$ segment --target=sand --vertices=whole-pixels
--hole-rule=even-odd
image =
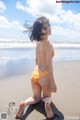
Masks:
[[[54,76],[57,86],[57,92],[52,94],[52,100],[53,102],[56,106],[64,115],[65,116],[79,116],[80,114],[80,82],[80,61],[68,61],[66,62],[54,62],[53,67],[54,72]],[[16,107],[18,107],[20,101],[24,100],[30,96],[32,96],[33,95],[31,85],[31,73],[29,74],[16,76],[3,79],[0,79],[0,112],[3,111],[5,111],[8,105],[8,103],[12,101],[16,103]],[[32,112],[33,119],[36,113],[36,118],[38,114],[38,116],[37,120],[41,120],[41,116],[40,115],[36,110],[33,114]],[[34,120],[32,119],[30,118],[30,120]]]

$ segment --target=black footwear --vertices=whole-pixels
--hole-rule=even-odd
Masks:
[[[22,118],[23,117],[16,116],[15,119],[20,119],[21,120]]]
[[[50,118],[47,117],[48,120],[49,118],[49,120],[54,118],[54,116]]]

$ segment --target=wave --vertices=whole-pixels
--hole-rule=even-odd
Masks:
[[[35,48],[36,46],[36,44],[34,43],[0,43],[0,48]],[[62,47],[69,48],[67,47],[72,48],[80,48],[80,43],[73,44],[67,43],[53,43],[53,46],[56,48],[62,48],[60,47],[64,48]]]
[[[31,57],[33,56],[25,55],[27,56],[23,56],[13,57],[9,56],[7,57],[1,56],[0,59],[0,65],[5,64],[10,61],[12,61],[16,62],[21,60],[25,60],[23,59],[27,60],[31,60],[35,59],[35,56]]]

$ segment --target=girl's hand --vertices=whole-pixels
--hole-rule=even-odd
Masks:
[[[51,86],[51,91],[53,92],[57,92],[57,87],[54,81],[53,83],[52,81]]]

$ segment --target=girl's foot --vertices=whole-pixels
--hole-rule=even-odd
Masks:
[[[22,119],[23,115],[24,107],[25,107],[25,103],[22,101],[19,106],[19,108],[16,114],[15,120],[16,119]]]
[[[15,118],[16,120],[20,119],[21,120],[23,118],[21,117],[16,116]]]

